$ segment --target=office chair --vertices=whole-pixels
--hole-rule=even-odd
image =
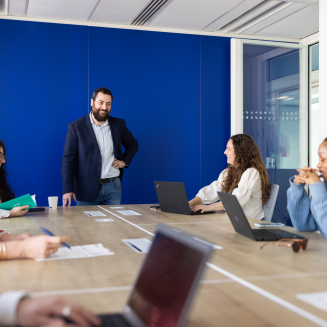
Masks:
[[[279,185],[270,183],[270,197],[266,205],[264,203],[263,208],[265,218],[262,220],[271,222],[275,206],[279,190]]]

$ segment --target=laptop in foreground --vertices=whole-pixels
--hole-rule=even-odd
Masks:
[[[154,181],[154,183],[159,203],[161,211],[165,212],[182,214],[187,215],[191,215],[208,214],[215,213],[215,211],[208,211],[201,213],[200,211],[194,212],[190,210],[188,199],[186,192],[184,182],[172,182]]]
[[[252,229],[235,195],[230,194],[222,192],[217,192],[223,204],[229,218],[236,232],[243,235],[256,241],[276,241],[284,238],[301,239],[305,238],[296,234],[279,229]]]
[[[111,326],[144,327],[146,326],[157,327],[167,326],[172,327],[178,327],[183,326],[197,287],[209,256],[212,250],[211,244],[203,242],[183,233],[160,224],[157,230],[151,247],[144,262],[128,301],[123,310],[123,314],[99,315],[103,326]]]

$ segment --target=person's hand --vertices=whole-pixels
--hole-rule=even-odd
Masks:
[[[309,167],[305,167],[302,169],[297,169],[297,170],[299,173],[300,174],[296,176],[298,180],[303,182],[309,185],[319,182],[321,182],[320,178],[317,174],[316,171],[318,171],[317,169],[313,169]]]
[[[48,257],[53,253],[57,251],[60,246],[61,248],[61,243],[65,242],[69,240],[69,236],[55,236],[39,235],[37,236],[33,236],[21,241],[19,245],[21,250],[20,258],[44,258]]]
[[[17,318],[19,325],[24,327],[35,326],[54,326],[58,327],[69,326],[73,326],[64,322],[63,317],[64,319],[63,313],[66,311],[65,317],[74,322],[74,325],[84,327],[100,326],[101,324],[100,320],[89,311],[79,305],[60,298],[23,298],[19,303],[17,307]]]
[[[10,214],[9,216],[10,218],[15,217],[20,217],[24,215],[28,210],[26,210],[30,207],[27,205],[23,206],[16,207],[11,210],[10,209]]]
[[[126,163],[123,161],[122,160],[118,160],[115,158],[112,164],[113,167],[117,169],[120,168],[122,168],[126,166]]]
[[[191,211],[194,212],[200,211],[202,213],[206,211],[210,211],[213,210],[210,205],[196,205],[192,207],[191,206]]]
[[[0,239],[2,242],[15,241],[20,240],[24,240],[31,236],[27,233],[23,233],[14,235],[5,233],[1,235],[1,239]]]
[[[293,181],[293,183],[298,184],[305,184],[305,181],[298,176],[300,175],[295,175]]]
[[[69,193],[65,193],[62,198],[63,206],[66,206],[66,204],[69,206],[71,206],[71,197],[72,199],[72,196],[76,203],[76,198],[75,193],[71,192]]]

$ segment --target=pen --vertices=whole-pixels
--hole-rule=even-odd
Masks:
[[[140,252],[141,252],[143,251],[131,243],[129,242],[127,242],[128,244]]]
[[[50,236],[55,236],[55,235],[46,229],[42,227],[40,229],[46,234]],[[61,244],[70,249],[70,246],[66,243],[62,242]]]

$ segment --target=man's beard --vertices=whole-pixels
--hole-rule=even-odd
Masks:
[[[99,122],[104,122],[108,119],[110,112],[108,112],[105,116],[101,116],[99,113],[99,109],[96,109],[94,105],[92,108],[92,112],[95,119]]]

